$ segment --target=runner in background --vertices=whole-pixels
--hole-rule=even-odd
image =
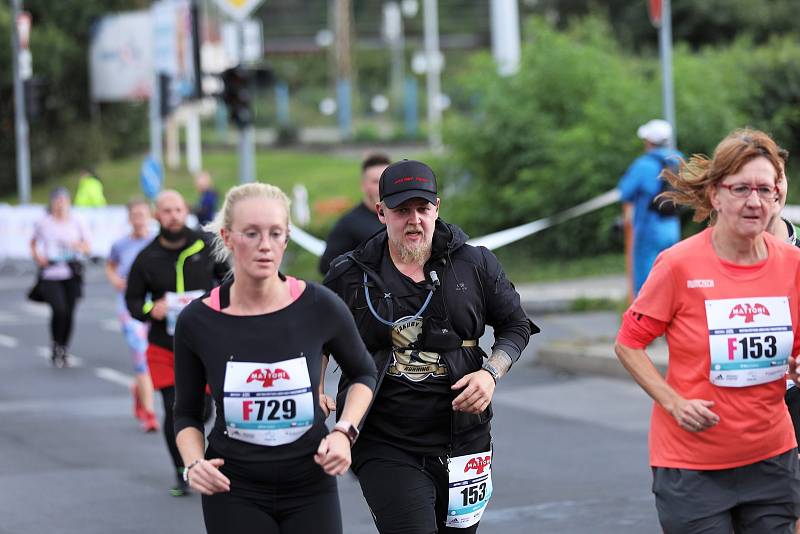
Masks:
[[[278,270],[289,239],[289,200],[278,187],[253,182],[230,189],[222,209],[209,229],[215,234],[217,260],[231,261],[234,277],[201,300],[193,301],[179,317],[175,336],[176,386],[175,422],[178,445],[185,462],[185,481],[202,494],[206,529],[209,534],[340,534],[342,530],[336,479],[331,475],[343,475],[350,466],[350,448],[357,435],[356,429],[370,403],[376,379],[376,369],[343,302],[323,286],[282,275]],[[323,350],[331,353],[353,380],[341,418],[331,434],[327,431],[317,397]],[[206,383],[210,384],[217,407],[217,417],[204,451],[203,395]]]
[[[188,208],[182,196],[174,190],[165,190],[159,194],[156,200],[156,218],[160,225],[160,232],[136,257],[129,272],[125,297],[127,309],[133,318],[149,324],[147,359],[153,385],[161,394],[164,407],[163,433],[175,470],[176,484],[171,491],[174,496],[185,496],[187,487],[183,479],[183,463],[175,443],[173,417],[174,398],[175,394],[174,377],[173,336],[176,319],[182,309],[192,300],[197,298],[217,284],[226,273],[228,267],[213,260],[210,244],[205,242],[203,235],[188,228],[185,223],[188,215]]]
[[[37,297],[48,304],[52,311],[50,326],[52,341],[51,361],[54,367],[69,367],[68,346],[73,330],[75,311],[78,299],[82,296],[84,266],[82,260],[88,256],[90,251],[89,236],[86,226],[71,213],[70,194],[66,188],[58,187],[51,192],[47,213],[44,218],[36,222],[30,246],[31,254],[39,269],[39,281],[36,287],[38,293]]]
[[[127,203],[128,218],[132,229],[131,234],[120,239],[113,243],[105,267],[106,276],[117,292],[117,312],[123,334],[128,345],[133,361],[135,380],[132,390],[134,401],[134,415],[140,422],[142,429],[147,432],[157,431],[159,427],[155,417],[153,401],[153,386],[148,369],[146,356],[147,346],[147,325],[131,317],[127,309],[124,296],[127,285],[127,279],[132,263],[141,250],[154,239],[155,233],[150,229],[151,218],[150,205],[143,199],[135,199]]]
[[[193,211],[198,220],[198,224],[202,226],[208,223],[213,219],[217,209],[217,200],[218,196],[209,172],[205,171],[199,171],[195,177],[194,185],[198,194],[198,199]]]
[[[636,300],[625,313],[615,349],[620,361],[644,390],[655,400],[649,436],[650,464],[653,469],[653,489],[660,522],[665,534],[709,534],[793,532],[800,509],[800,467],[792,424],[783,400],[787,367],[792,379],[797,380],[795,356],[800,352],[800,250],[766,233],[783,180],[779,149],[765,133],[753,130],[735,130],[716,147],[712,160],[695,154],[678,174],[667,173],[675,190],[669,198],[695,209],[694,221],[710,220],[711,227],[661,253]],[[669,349],[667,378],[662,377],[646,353],[646,346],[665,332]]]
[[[797,231],[794,225],[788,220],[782,217],[781,213],[786,203],[787,198],[788,184],[786,171],[789,155],[788,150],[780,149],[778,153],[781,159],[781,168],[783,179],[778,183],[779,195],[774,207],[774,213],[767,231],[776,237],[792,245],[800,247],[800,241],[797,237]],[[796,439],[800,444],[800,388],[796,387],[794,381],[787,379],[787,388],[784,399],[792,419]]]
[[[371,153],[366,156],[362,162],[361,184],[362,196],[361,202],[340,218],[331,231],[326,241],[326,249],[319,261],[319,270],[322,275],[326,274],[332,260],[338,256],[356,248],[361,243],[383,228],[378,218],[375,207],[379,201],[379,180],[382,172],[390,163],[389,157],[381,153]]]
[[[648,274],[658,253],[676,243],[680,238],[680,221],[676,211],[667,209],[670,205],[655,201],[656,197],[665,190],[665,183],[660,174],[666,169],[677,167],[681,154],[668,146],[672,135],[672,127],[666,120],[654,119],[639,127],[636,134],[644,144],[645,152],[634,161],[620,180],[618,186],[624,206],[623,213],[625,225],[632,224],[632,272],[632,293],[635,298]]]

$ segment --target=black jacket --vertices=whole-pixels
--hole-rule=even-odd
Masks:
[[[168,249],[162,246],[157,237],[138,254],[132,265],[128,276],[125,297],[126,305],[131,316],[137,320],[150,323],[148,342],[171,351],[173,350],[173,337],[167,334],[166,320],[154,320],[149,313],[148,299],[153,302],[161,298],[169,291],[178,291],[178,278],[182,278],[183,291],[200,290],[209,290],[225,277],[227,266],[215,262],[211,253],[212,248],[205,234],[190,231],[186,245],[181,249]]]
[[[480,347],[460,347],[461,340],[479,340],[488,324],[494,328],[495,343],[493,347],[503,349],[516,361],[527,344],[531,334],[540,331],[527,317],[520,303],[520,298],[513,285],[506,277],[496,257],[487,249],[466,244],[467,236],[461,229],[440,219],[436,221],[431,256],[424,268],[428,282],[432,282],[429,272],[436,271],[441,286],[436,290],[429,306],[423,314],[423,330],[419,348],[437,351],[447,364],[451,385],[465,375],[480,369],[486,355]],[[388,251],[386,231],[375,235],[355,250],[339,257],[333,261],[324,283],[341,297],[349,307],[367,348],[374,357],[379,374],[376,397],[391,358],[391,328],[375,319],[367,304],[364,288],[364,273],[370,290],[370,299],[376,312],[386,320],[395,321],[393,299],[381,278],[380,269],[383,256]],[[492,411],[491,404],[482,414],[453,413],[451,447],[457,451],[459,442],[466,442],[489,433]],[[344,374],[340,380],[337,401],[343,402],[343,394],[351,381]]]

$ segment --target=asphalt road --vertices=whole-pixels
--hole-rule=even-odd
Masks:
[[[57,370],[49,366],[48,307],[27,302],[23,295],[32,282],[30,275],[0,275],[0,297],[5,304],[0,310],[0,415],[0,534],[47,533],[59,534],[158,533],[204,533],[199,495],[173,499],[167,492],[172,482],[171,465],[160,434],[143,434],[137,428],[127,385],[132,374],[129,357],[115,319],[113,295],[98,269],[91,269],[85,297],[81,303],[71,352],[79,358],[77,367]],[[646,437],[650,401],[633,383],[607,378],[563,374],[535,365],[535,345],[542,340],[595,332],[607,335],[615,326],[607,314],[534,317],[545,332],[498,387],[495,398],[493,479],[495,491],[479,532],[512,534],[549,533],[659,533],[650,487]],[[345,534],[376,533],[356,482],[348,475],[339,482]]]

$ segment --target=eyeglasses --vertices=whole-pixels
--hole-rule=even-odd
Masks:
[[[739,198],[749,198],[753,191],[755,191],[760,199],[774,201],[778,195],[778,190],[777,186],[760,185],[756,186],[752,186],[745,184],[734,184],[730,185],[726,184],[719,184],[719,187],[728,189],[732,196]]]
[[[263,233],[259,230],[252,229],[244,231],[233,231],[233,233],[239,236],[248,246],[257,246],[261,244],[263,239]],[[276,244],[280,244],[285,243],[288,239],[288,232],[281,230],[273,230],[269,232],[268,237],[271,243]]]

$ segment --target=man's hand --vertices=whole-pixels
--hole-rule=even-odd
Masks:
[[[454,390],[464,389],[453,401],[452,406],[454,411],[460,411],[468,413],[477,414],[483,412],[488,406],[492,398],[495,387],[495,382],[492,376],[486,371],[482,369],[468,374],[463,377],[450,388]]]
[[[681,398],[669,411],[675,419],[680,427],[691,432],[699,432],[716,425],[719,421],[719,416],[710,409],[714,405],[713,401],[698,399],[685,399]]]
[[[153,302],[153,307],[150,312],[151,319],[159,320],[163,320],[166,316],[167,311],[167,307],[166,298],[162,298]]]
[[[789,357],[788,362],[789,363],[788,374],[789,378],[796,384],[794,385],[800,386],[800,383],[798,373],[797,357],[791,356],[793,357]]]
[[[124,292],[127,286],[127,279],[117,276],[111,280],[113,286],[117,291]]]

